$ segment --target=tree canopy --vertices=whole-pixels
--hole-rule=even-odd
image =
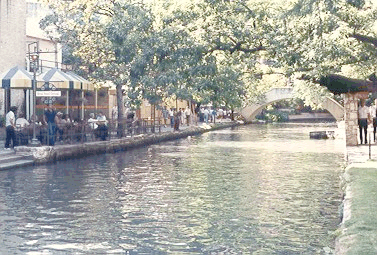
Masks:
[[[231,108],[239,107],[253,100],[270,88],[279,85],[293,85],[301,98],[308,104],[319,106],[318,97],[332,95],[329,91],[317,85],[321,77],[330,74],[338,74],[354,79],[366,79],[370,74],[375,72],[377,40],[377,3],[371,0],[289,0],[285,1],[265,0],[198,0],[192,1],[162,0],[126,1],[78,0],[72,1],[46,0],[53,13],[46,17],[41,24],[46,31],[54,32],[59,40],[66,46],[72,63],[77,63],[88,76],[98,80],[112,80],[117,86],[119,99],[123,95],[122,86],[126,85],[126,93],[131,101],[137,105],[141,99],[147,99],[154,104],[158,104],[165,98],[170,96],[202,103],[212,102],[215,106],[225,105]],[[276,77],[280,77],[276,83]]]

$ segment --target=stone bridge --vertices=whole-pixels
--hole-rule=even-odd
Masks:
[[[261,112],[263,108],[270,104],[281,100],[294,98],[295,96],[292,87],[284,87],[282,88],[274,88],[264,94],[264,100],[252,105],[250,105],[240,110],[241,115],[248,121],[252,121],[255,117],[255,116]],[[325,101],[322,104],[323,108],[327,110],[337,121],[343,120],[344,116],[344,107],[336,101],[330,97],[326,97]]]

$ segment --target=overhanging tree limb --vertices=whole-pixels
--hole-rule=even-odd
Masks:
[[[215,47],[214,48],[204,52],[205,53],[211,53],[217,50],[222,51],[229,51],[231,54],[236,51],[240,51],[246,53],[252,53],[264,50],[267,48],[261,45],[260,45],[257,47],[252,48],[242,47],[242,43],[237,43],[237,44],[233,46],[229,45],[219,45]]]
[[[351,34],[350,36],[360,41],[365,43],[369,43],[373,45],[375,46],[373,47],[377,47],[377,38],[369,36],[361,35],[362,34],[353,33],[355,34]]]

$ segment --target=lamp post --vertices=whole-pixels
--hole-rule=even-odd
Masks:
[[[38,53],[35,53],[31,55],[31,59],[33,63],[33,137],[31,142],[31,146],[39,146],[40,144],[36,137],[36,86],[37,88],[36,74],[39,56],[38,57]]]

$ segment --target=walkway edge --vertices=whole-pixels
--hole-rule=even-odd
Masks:
[[[107,153],[112,153],[120,151],[126,151],[131,149],[171,140],[174,140],[191,136],[202,134],[206,132],[238,126],[244,124],[241,122],[230,122],[225,123],[220,123],[205,125],[198,127],[192,127],[176,132],[167,132],[136,136],[118,139],[113,139],[109,141],[98,141],[79,144],[34,147],[20,146],[15,148],[16,153],[23,153],[27,152],[32,154],[35,164],[40,164],[76,158],[80,158],[93,155]]]
[[[344,181],[344,190],[345,194],[343,202],[343,216],[341,225],[338,231],[338,236],[335,243],[335,254],[340,255],[363,254],[377,254],[377,198],[377,161],[368,161],[364,163],[353,163],[346,167],[343,177]]]

